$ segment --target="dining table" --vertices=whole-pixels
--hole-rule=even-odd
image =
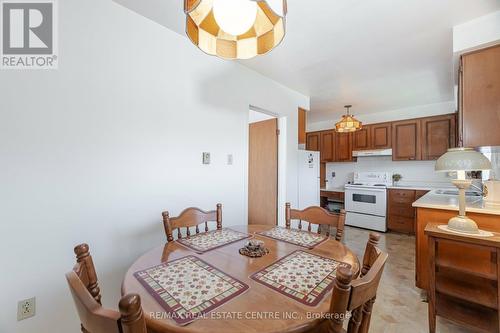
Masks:
[[[168,242],[151,250],[140,257],[131,265],[126,274],[122,286],[122,295],[133,293],[140,295],[148,329],[157,333],[188,332],[197,333],[226,333],[252,332],[259,333],[296,332],[305,332],[315,327],[328,315],[331,303],[331,289],[313,306],[295,300],[252,279],[252,275],[297,251],[301,251],[332,259],[349,265],[354,277],[359,276],[360,266],[358,258],[347,246],[330,237],[313,248],[308,249],[291,243],[267,237],[259,234],[275,227],[270,225],[232,225],[225,228],[248,234],[252,239],[263,241],[269,253],[262,257],[252,258],[240,254],[239,250],[249,241],[248,237],[203,253],[198,253],[176,241]],[[193,256],[212,266],[247,285],[247,289],[241,294],[211,311],[210,315],[201,317],[186,325],[180,325],[167,316],[162,316],[165,310],[137,278],[137,272],[178,259]]]

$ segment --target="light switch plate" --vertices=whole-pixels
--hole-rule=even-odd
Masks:
[[[210,153],[208,152],[203,152],[203,154],[202,158],[203,164],[208,165],[210,164]]]
[[[232,154],[228,154],[227,157],[227,164],[229,165],[233,165],[233,156]]]
[[[17,320],[19,321],[30,318],[34,316],[35,316],[36,310],[36,298],[34,297],[32,298],[23,300],[18,302]]]

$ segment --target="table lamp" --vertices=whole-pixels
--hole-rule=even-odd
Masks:
[[[438,159],[435,166],[435,170],[441,172],[457,172],[457,178],[451,182],[459,189],[459,215],[451,218],[448,222],[448,229],[458,232],[473,234],[478,234],[479,230],[477,224],[471,219],[466,216],[465,208],[466,204],[465,196],[465,192],[472,184],[472,179],[466,179],[466,171],[476,171],[491,170],[491,162],[482,154],[470,148],[453,148],[449,150]]]

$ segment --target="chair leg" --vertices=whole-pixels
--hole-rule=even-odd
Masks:
[[[351,317],[349,321],[348,330],[349,333],[358,333],[360,327],[363,314],[361,307],[352,311]]]
[[[436,331],[436,316],[434,308],[434,305],[429,302],[428,307],[428,317],[429,329],[429,333],[435,333]]]
[[[375,297],[364,304],[362,312],[362,318],[359,333],[368,333],[370,325],[372,309],[375,301]]]

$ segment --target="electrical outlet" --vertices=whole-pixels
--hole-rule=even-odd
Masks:
[[[203,164],[207,165],[210,164],[210,153],[208,152],[203,152],[202,158]]]
[[[229,165],[233,165],[233,156],[232,154],[228,154],[227,157],[227,164]]]
[[[32,298],[23,300],[18,302],[17,320],[19,321],[30,318],[34,316],[35,316],[36,310],[36,298],[34,297]]]

